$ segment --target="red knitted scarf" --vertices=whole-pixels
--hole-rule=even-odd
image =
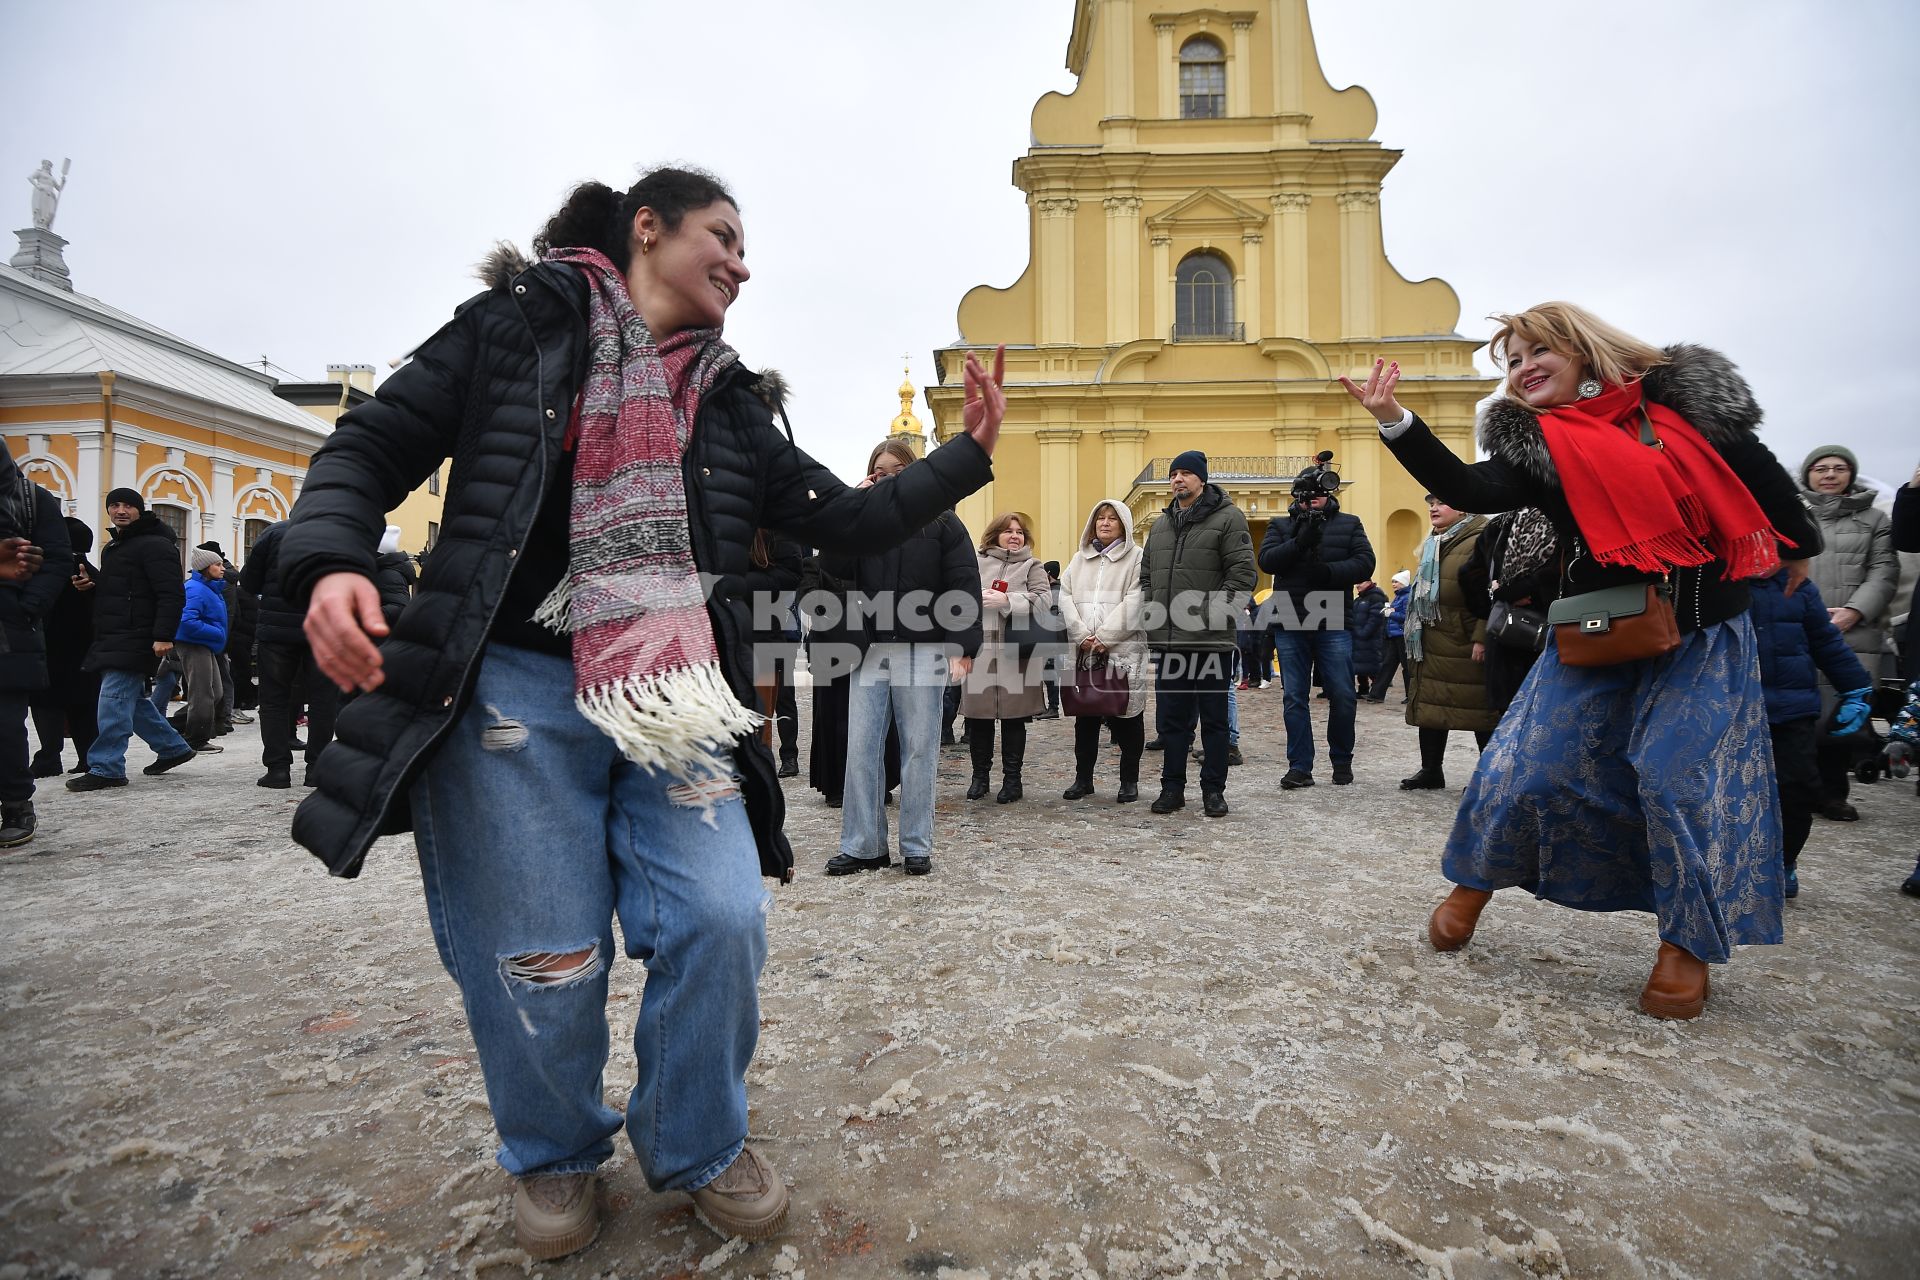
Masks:
[[[1545,411],[1540,416],[1543,435],[1581,535],[1595,560],[1655,573],[1722,560],[1726,579],[1765,577],[1778,569],[1778,536],[1748,490],[1711,445],[1678,412],[1644,398],[1639,383],[1607,387],[1600,396]],[[1643,404],[1654,428],[1659,447],[1646,446],[1639,437]]]

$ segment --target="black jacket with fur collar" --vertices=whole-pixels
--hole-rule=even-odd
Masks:
[[[314,458],[279,549],[280,578],[290,598],[303,603],[320,577],[341,570],[373,577],[387,513],[451,456],[439,539],[427,558],[416,591],[381,645],[385,682],[342,707],[332,744],[315,765],[318,787],[298,806],[292,834],[339,875],[353,876],[375,837],[409,829],[408,788],[469,702],[483,648],[513,623],[509,611],[542,599],[565,568],[564,502],[549,502],[568,469],[563,439],[586,359],[586,280],[572,267],[501,256],[489,264],[489,290],[468,301],[368,402],[345,415]],[[712,584],[707,606],[724,674],[743,705],[756,706],[751,657],[751,616],[744,586],[756,529],[782,530],[810,545],[864,553],[894,545],[992,478],[990,460],[970,437],[957,437],[886,485],[853,490],[805,454],[774,423],[777,386],[735,364],[700,404],[682,464],[695,566]],[[755,734],[736,744],[735,765],[765,874],[789,878],[793,855],[782,832],[784,806],[770,753]],[[551,546],[532,545],[542,509],[563,512]]]
[[[1549,516],[1561,548],[1574,548],[1579,534],[1535,413],[1503,397],[1486,405],[1479,426],[1480,443],[1489,460],[1473,464],[1463,462],[1419,420],[1386,444],[1411,474],[1437,496],[1461,511],[1489,514],[1534,505]],[[1675,410],[1702,433],[1751,492],[1776,531],[1796,544],[1795,557],[1811,557],[1821,550],[1821,536],[1799,498],[1797,485],[1755,433],[1763,414],[1745,380],[1726,356],[1705,347],[1682,344],[1665,349],[1669,363],[1650,372],[1642,382],[1646,398]],[[1717,562],[1673,573],[1675,612],[1683,632],[1745,613],[1751,602],[1746,582],[1723,579],[1724,563]],[[1641,579],[1645,576],[1630,568],[1599,565],[1586,557],[1571,555],[1560,585],[1564,596]]]

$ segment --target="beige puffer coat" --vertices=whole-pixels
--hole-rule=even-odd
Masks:
[[[1862,613],[1862,620],[1844,635],[1856,653],[1864,656],[1879,655],[1886,647],[1889,622],[1900,579],[1900,564],[1892,542],[1891,517],[1873,504],[1874,492],[1854,486],[1842,494],[1826,495],[1803,489],[1802,497],[1822,533],[1824,549],[1810,565],[1810,579],[1819,587],[1826,608],[1850,607]]]
[[[1132,515],[1123,499],[1107,498],[1095,503],[1084,526],[1079,549],[1062,569],[1060,605],[1070,651],[1078,656],[1080,643],[1091,635],[1106,646],[1108,666],[1129,677],[1128,718],[1143,713],[1152,694],[1146,637],[1140,625],[1142,595],[1139,580],[1142,549],[1133,542]],[[1103,551],[1094,542],[1094,514],[1103,505],[1111,506],[1118,514],[1124,531],[1118,540]]]
[[[1472,645],[1486,641],[1486,622],[1469,611],[1459,572],[1471,561],[1487,522],[1481,515],[1465,516],[1442,545],[1439,566],[1438,619],[1421,628],[1422,660],[1409,661],[1407,723],[1422,728],[1490,732],[1498,723],[1500,715],[1488,706],[1484,665],[1472,659]]]
[[[1016,649],[1005,642],[1008,612],[982,608],[983,642],[963,687],[960,711],[968,719],[1017,719],[1035,716],[1046,710],[1046,698],[1040,662],[1021,660]],[[1012,552],[998,547],[976,552],[983,593],[996,580],[1006,581],[1010,606],[1023,615],[1030,609],[1040,615],[1051,602],[1051,585],[1042,563],[1034,559],[1030,546]]]

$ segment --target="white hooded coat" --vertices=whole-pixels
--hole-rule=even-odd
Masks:
[[[1107,497],[1092,505],[1075,555],[1062,567],[1060,605],[1070,650],[1078,655],[1080,643],[1091,635],[1106,646],[1109,666],[1130,678],[1127,716],[1140,715],[1146,708],[1151,690],[1146,639],[1141,620],[1142,598],[1139,579],[1143,549],[1133,542],[1133,518],[1124,500]],[[1102,551],[1094,538],[1094,514],[1102,506],[1111,506],[1121,519],[1122,536]]]

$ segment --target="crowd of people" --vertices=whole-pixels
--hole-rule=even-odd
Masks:
[[[876,446],[858,483],[843,483],[793,443],[778,377],[752,371],[720,335],[748,272],[738,202],[709,174],[662,168],[623,191],[587,182],[544,225],[529,259],[505,248],[486,264],[486,288],[335,430],[313,460],[292,518],[265,531],[237,573],[217,542],[187,552],[133,489],[110,492],[97,568],[87,527],[0,458],[1,848],[34,838],[34,778],[58,772],[71,742],[76,793],[125,788],[131,737],[153,750],[146,776],[186,766],[257,708],[265,788],[291,788],[293,752],[306,753],[293,834],[337,875],[354,876],[376,836],[412,829],[436,947],[461,994],[514,1193],[516,1238],[535,1260],[577,1251],[599,1230],[594,1177],[624,1126],[651,1188],[683,1192],[721,1233],[763,1239],[786,1223],[787,1186],[748,1138],[744,1076],[757,1040],[766,889],[795,875],[780,779],[799,777],[799,646],[811,683],[810,783],[841,816],[827,875],[934,871],[940,757],[962,722],[968,802],[1026,802],[1029,723],[1056,713],[1074,721],[1066,803],[1136,803],[1147,755],[1158,752],[1157,816],[1184,809],[1194,759],[1202,815],[1226,817],[1242,696],[1281,683],[1287,791],[1317,784],[1313,701],[1325,700],[1326,779],[1353,785],[1358,699],[1382,704],[1397,682],[1419,756],[1402,789],[1444,790],[1450,738],[1469,733],[1478,752],[1438,869],[1453,886],[1426,924],[1437,951],[1468,945],[1495,893],[1510,886],[1577,910],[1649,912],[1659,943],[1639,1007],[1656,1018],[1696,1017],[1735,945],[1778,942],[1815,816],[1855,821],[1847,779],[1904,764],[1920,740],[1920,681],[1879,709],[1873,700],[1918,677],[1913,617],[1895,648],[1896,550],[1920,550],[1920,471],[1882,513],[1844,447],[1816,449],[1791,478],[1754,434],[1760,412],[1732,363],[1703,347],[1655,348],[1563,302],[1501,317],[1491,348],[1506,383],[1480,423],[1481,462],[1457,458],[1397,396],[1397,367],[1341,383],[1377,422],[1386,447],[1426,489],[1430,528],[1415,562],[1376,583],[1377,555],[1325,458],[1296,478],[1293,503],[1255,546],[1246,516],[1195,449],[1170,460],[1167,501],[1141,537],[1124,497],[1094,501],[1071,548],[1037,548],[1029,514],[1003,510],[975,535],[953,507],[988,482],[1004,409],[1003,362],[964,361],[964,431],[923,458],[896,441]],[[650,968],[634,1033],[638,1073],[622,1113],[602,1097],[615,917],[628,955]],[[383,515],[452,455],[441,539],[416,576]],[[1876,709],[1895,743],[1877,751]]]

